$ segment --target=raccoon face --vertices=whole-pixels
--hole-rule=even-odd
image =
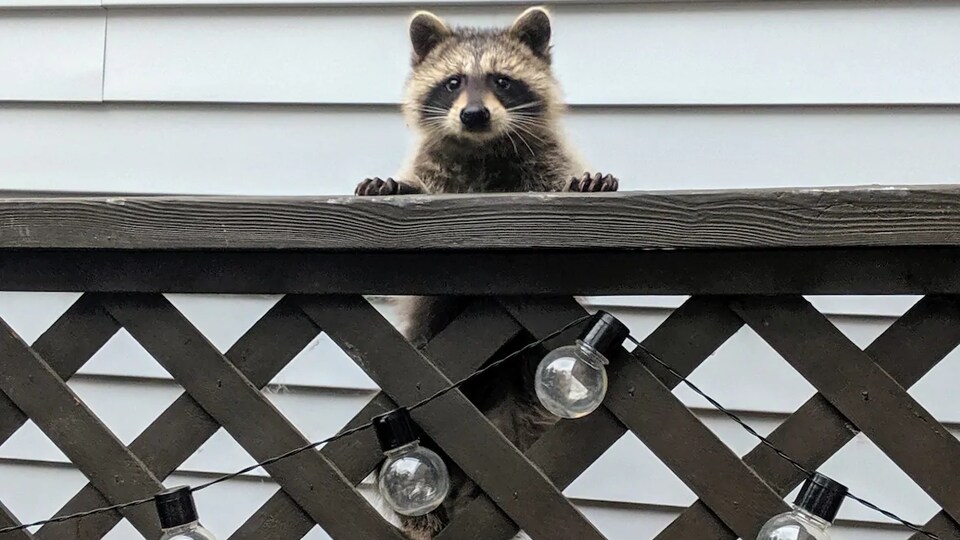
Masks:
[[[410,23],[410,37],[413,47],[412,72],[408,85],[404,109],[409,121],[429,136],[479,142],[517,134],[522,140],[525,134],[537,139],[537,133],[548,129],[558,103],[556,85],[550,69],[550,19],[544,8],[529,8],[508,29],[452,29],[436,16],[427,12],[418,12]]]

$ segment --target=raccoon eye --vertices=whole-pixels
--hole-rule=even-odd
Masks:
[[[458,77],[452,77],[446,82],[445,87],[448,91],[452,92],[458,89],[461,85],[461,79]]]
[[[498,77],[495,82],[497,87],[502,90],[506,90],[510,88],[511,84],[511,80],[506,77]]]

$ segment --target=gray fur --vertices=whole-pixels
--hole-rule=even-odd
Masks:
[[[414,58],[404,110],[411,125],[417,129],[422,138],[408,166],[395,179],[367,178],[356,187],[357,195],[401,195],[415,193],[469,193],[587,191],[616,191],[617,179],[607,174],[586,175],[583,165],[564,140],[557,120],[563,108],[549,62],[549,16],[539,7],[525,11],[509,30],[451,29],[432,14],[420,12],[412,18],[411,30]],[[540,405],[533,390],[533,373],[544,351],[533,350],[464,386],[464,393],[520,451],[527,449],[557,420]],[[452,492],[440,508],[423,517],[398,516],[404,533],[413,540],[430,540],[480,492],[466,474],[430,441],[422,442],[442,455],[451,471]],[[404,336],[420,349],[462,311],[470,299],[453,297],[405,297],[403,306]],[[442,94],[444,81],[456,75],[471,78],[472,103],[482,102],[492,108],[493,124],[490,131],[479,136],[466,132],[459,126],[457,93]],[[481,65],[507,71],[537,98],[528,106],[503,107],[495,91],[477,82],[498,75],[477,72]],[[438,111],[428,100],[438,94],[449,108]]]

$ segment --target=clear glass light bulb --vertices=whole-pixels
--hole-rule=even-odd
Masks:
[[[774,516],[759,531],[757,540],[830,540],[829,529],[847,494],[847,487],[819,473],[815,473],[806,480],[797,497],[791,511]]]
[[[185,525],[169,529],[164,529],[160,540],[216,540],[212,533],[204,527],[198,521]]]
[[[386,459],[381,467],[378,480],[380,493],[391,508],[398,513],[409,516],[418,516],[426,514],[438,507],[447,496],[450,486],[448,470],[439,455],[414,441],[394,449],[385,452]]]
[[[187,486],[180,486],[161,492],[155,496],[155,502],[161,527],[161,535],[160,540],[216,540],[213,534],[199,523],[196,507],[193,498],[191,489]]]
[[[537,397],[546,409],[557,416],[570,419],[582,417],[591,413],[601,404],[606,394],[608,381],[604,365],[608,363],[604,356],[581,340],[577,340],[576,344],[560,347],[547,354],[540,363],[536,371],[534,384]]]
[[[778,515],[766,523],[758,535],[757,540],[830,540],[830,536],[826,530],[830,527],[830,523],[799,508],[792,511]]]

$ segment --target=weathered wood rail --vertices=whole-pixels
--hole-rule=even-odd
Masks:
[[[942,508],[925,526],[945,539],[960,539],[960,443],[906,391],[960,343],[960,188],[936,187],[704,192],[357,198],[350,197],[268,198],[81,196],[0,198],[0,290],[85,292],[32,346],[0,320],[0,443],[31,418],[90,480],[57,514],[66,514],[147,496],[221,426],[256,459],[281,453],[308,442],[258,391],[317,335],[325,331],[383,389],[347,426],[357,425],[394,406],[416,402],[524,342],[547,334],[585,313],[572,295],[679,294],[691,296],[642,342],[684,375],[690,373],[745,324],[766,341],[819,391],[771,434],[770,439],[810,470],[817,468],[861,430]],[[418,423],[484,492],[439,535],[445,540],[507,540],[520,528],[536,540],[604,538],[562,494],[562,490],[630,429],[700,498],[656,537],[660,540],[752,538],[768,517],[787,508],[783,497],[800,483],[803,475],[761,444],[740,460],[669,391],[679,382],[658,366],[627,360],[627,351],[611,363],[609,392],[602,408],[582,420],[561,422],[525,452],[517,451],[458,390],[413,412]],[[269,540],[299,539],[318,523],[335,539],[400,538],[355,489],[381,459],[373,433],[365,431],[265,468],[281,488],[229,538]],[[64,384],[119,328],[124,328],[186,389],[184,393],[127,447]],[[286,295],[228,351],[222,355],[160,292],[282,293]],[[808,294],[922,294],[923,298],[864,350],[855,346],[801,296]],[[450,294],[475,296],[475,301],[421,351],[412,347],[361,295]],[[124,517],[147,538],[156,538],[159,524],[149,508],[141,506],[7,536],[22,539],[99,539]],[[0,528],[18,520],[0,503]],[[561,344],[572,337],[564,334],[546,345]]]

